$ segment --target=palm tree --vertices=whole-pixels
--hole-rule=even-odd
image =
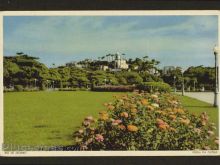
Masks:
[[[148,57],[149,56],[144,56],[143,59],[145,62],[146,60]]]
[[[101,59],[103,60],[105,57],[106,56],[102,56]]]
[[[106,55],[107,59],[108,63],[110,61],[109,58],[111,55],[112,54],[108,54]]]
[[[111,54],[110,56],[112,57],[112,62],[114,60],[115,54]]]
[[[22,52],[17,52],[16,55],[24,55],[24,53]]]

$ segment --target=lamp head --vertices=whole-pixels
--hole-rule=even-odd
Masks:
[[[215,55],[218,54],[219,50],[218,46],[216,44],[215,47],[213,49]]]

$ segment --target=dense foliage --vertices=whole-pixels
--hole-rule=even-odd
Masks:
[[[153,94],[147,93],[142,94],[135,94],[125,95],[116,99],[113,103],[106,103],[108,111],[100,111],[98,121],[91,116],[86,117],[82,123],[82,127],[74,133],[75,143],[79,146],[81,150],[193,150],[197,149],[201,150],[218,149],[218,139],[214,132],[215,127],[213,123],[210,123],[207,114],[203,113],[199,116],[190,113],[182,107],[180,103],[175,96],[167,93],[160,94],[158,93]]]
[[[149,92],[170,92],[171,90],[171,88],[169,84],[162,82],[144,82],[138,85],[138,89],[141,90]]]
[[[98,60],[93,60],[93,61],[86,59],[77,63],[82,66],[71,65],[61,66],[48,68],[47,66],[39,62],[39,58],[30,56],[20,52],[16,56],[4,57],[4,84],[5,90],[8,90],[16,85],[21,85],[26,90],[30,90],[32,88],[44,90],[50,88],[90,88],[94,86],[111,85],[133,85],[142,84],[142,82],[163,82],[167,83],[172,87],[176,86],[177,89],[181,89],[183,80],[185,85],[186,90],[189,89],[194,91],[199,90],[204,87],[207,90],[213,90],[214,86],[213,86],[215,77],[214,74],[214,68],[201,66],[193,67],[189,67],[182,75],[180,66],[165,74],[156,67],[160,62],[146,57],[126,60],[129,68],[114,72],[110,70],[115,68],[115,62],[107,60],[103,57]],[[100,68],[103,66],[107,66],[110,68],[104,71]],[[114,54],[106,56],[107,58],[114,57]]]
[[[138,59],[134,60],[130,59],[129,61],[130,69],[114,72],[109,70],[105,71],[100,69],[100,66],[104,65],[108,65],[114,69],[114,65],[110,62],[106,61],[94,61],[90,62],[89,60],[80,61],[79,63],[84,67],[78,67],[74,65],[60,66],[56,67],[53,64],[53,67],[49,68],[42,63],[40,63],[38,58],[27,55],[21,52],[16,55],[17,56],[4,57],[4,82],[5,90],[10,90],[8,89],[14,87],[17,85],[21,85],[24,90],[30,90],[30,88],[37,88],[43,90],[51,88],[61,88],[61,90],[69,90],[63,88],[90,88],[95,86],[110,85],[131,85],[138,84],[144,81],[162,81],[156,74],[150,73],[150,69],[154,68],[156,71],[156,66],[158,62],[154,60],[144,60]],[[139,66],[135,70],[133,66]]]
[[[167,74],[163,74],[161,75],[163,80],[167,83],[171,85],[171,86],[175,86],[179,89],[181,89],[182,86],[181,85],[184,80],[185,88],[187,90],[195,91],[199,90],[204,87],[207,90],[213,90],[214,88],[214,84],[213,86],[215,79],[215,72],[213,67],[207,67],[200,65],[202,66],[195,66],[197,67],[192,66],[188,68],[184,71],[183,75],[181,72],[181,68],[179,67],[173,70],[170,70]]]
[[[92,91],[98,91],[103,92],[101,91],[112,92],[133,92],[136,88],[135,86],[129,85],[113,86],[109,86],[110,85],[106,86],[96,86],[92,88]]]

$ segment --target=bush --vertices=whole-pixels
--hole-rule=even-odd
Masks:
[[[180,103],[174,96],[167,93],[159,94],[151,94],[139,94],[125,95],[115,100],[114,103],[106,103],[107,108],[108,110],[100,112],[98,121],[91,116],[86,117],[82,123],[82,127],[74,133],[75,141],[76,145],[82,150],[190,150],[199,149],[201,150],[218,149],[218,140],[213,130],[215,129],[214,124],[209,122],[207,114],[203,113],[199,116],[191,114],[186,110],[182,108]]]
[[[62,91],[87,91],[89,89],[85,88],[60,88],[57,90]]]
[[[40,85],[40,90],[46,90],[47,88],[45,82],[43,81]]]
[[[169,84],[162,82],[144,82],[142,83],[137,86],[139,90],[141,90],[149,92],[170,92],[171,90],[171,88]]]
[[[11,88],[4,88],[3,92],[12,92],[15,91]]]
[[[114,92],[131,92],[135,90],[135,86],[130,85],[126,86],[113,86],[108,85],[104,86],[96,86],[91,89],[94,91],[99,91]]]
[[[62,91],[77,91],[77,88],[60,88],[57,90]]]
[[[14,88],[15,91],[19,91],[19,92],[24,90],[23,86],[21,85],[15,85]]]
[[[39,91],[39,89],[37,88],[24,88],[23,91],[28,92],[32,92]]]

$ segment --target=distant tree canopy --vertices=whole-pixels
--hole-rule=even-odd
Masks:
[[[212,90],[214,89],[215,75],[215,71],[213,67],[205,67],[201,65],[202,66],[190,67],[184,72],[184,75],[189,78],[188,84],[191,86],[193,86],[193,83],[196,83],[197,85],[197,87],[205,87],[205,89],[209,89]]]
[[[16,56],[10,57],[4,57],[4,63],[3,61],[4,71],[4,85],[8,87],[12,85],[19,85],[28,86],[32,86],[33,84],[34,79],[38,79],[36,80],[41,81],[44,79],[47,79],[48,73],[48,68],[43,64],[37,61],[38,58],[22,54],[17,54]]]
[[[100,69],[100,65],[106,65],[110,68],[114,68],[114,62],[110,60],[112,59],[117,55],[113,54],[109,54],[104,57],[100,57],[100,60],[94,61],[86,59],[77,63],[85,66],[82,68],[75,66],[61,66],[55,67],[55,64],[50,68],[40,62],[38,57],[30,56],[22,52],[18,52],[15,56],[4,57],[4,86],[8,88],[12,87],[15,85],[21,85],[25,88],[29,88],[38,87],[42,89],[53,87],[54,88],[85,88],[94,86],[107,85],[128,85],[139,84],[143,82],[155,82],[164,81],[172,86],[177,85],[175,86],[180,87],[183,80],[181,70],[182,69],[178,67],[173,70],[170,70],[168,74],[164,74],[159,70],[157,66],[160,63],[154,59],[150,59],[146,56],[142,58],[129,59],[127,62],[129,66],[128,70],[123,69],[120,71],[114,72],[109,69],[105,71]],[[184,73],[184,81],[186,88],[190,87],[199,88],[204,87],[211,90],[213,89],[214,80],[215,80],[214,68],[201,66],[194,67],[189,67]]]
[[[185,87],[188,88],[190,87],[192,89],[196,88],[200,88],[205,87],[205,89],[210,90],[214,90],[215,72],[213,67],[205,67],[201,65],[202,66],[192,66],[185,70],[183,74],[184,78]],[[162,75],[162,77],[164,81],[172,86],[174,85],[174,80],[177,86],[181,86],[183,79],[181,71],[181,68],[177,68],[174,70],[172,70],[167,74]]]
[[[15,85],[21,85],[25,88],[29,88],[38,87],[42,89],[51,87],[60,88],[74,87],[85,88],[93,86],[108,85],[123,85],[138,84],[142,82],[153,81],[163,81],[157,75],[150,73],[151,69],[158,70],[155,66],[159,63],[155,60],[147,60],[146,56],[142,59],[137,58],[134,60],[130,59],[128,64],[132,66],[127,70],[124,70],[116,72],[100,70],[100,65],[108,65],[114,69],[114,62],[108,60],[114,56],[110,55],[106,56],[108,59],[107,61],[100,57],[100,61],[92,61],[88,59],[79,62],[78,64],[82,64],[86,67],[81,68],[74,66],[61,66],[55,67],[54,63],[52,68],[48,68],[45,64],[38,62],[39,58],[27,55],[22,52],[18,52],[15,56],[4,57],[4,86],[9,88]],[[133,65],[138,67],[133,67]]]

